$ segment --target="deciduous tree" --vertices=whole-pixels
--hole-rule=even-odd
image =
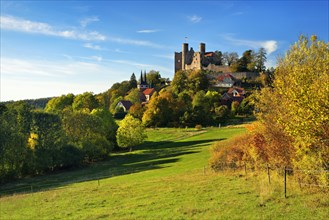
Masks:
[[[229,66],[230,66],[234,63],[238,61],[239,57],[237,53],[235,52],[225,52],[223,55],[223,59],[225,63]]]
[[[117,134],[117,141],[119,146],[123,148],[129,148],[131,152],[132,148],[133,147],[143,143],[143,142],[146,137],[144,130],[144,128],[140,120],[135,118],[130,115],[128,115],[121,121]]]
[[[291,147],[289,151],[290,164],[297,168],[306,170],[329,169],[329,101],[328,97],[329,91],[329,44],[318,40],[314,35],[309,39],[302,35],[298,42],[294,44],[283,58],[279,59],[272,88],[266,88],[262,90],[257,107],[261,112],[258,116],[265,128],[264,136],[269,140],[269,149],[273,152],[285,151],[284,148]],[[282,136],[286,136],[289,141],[278,147],[272,143],[281,143],[278,139],[282,138],[271,131],[281,131]],[[324,173],[318,177],[312,176],[317,181],[328,184],[328,173]],[[271,156],[275,158],[275,154]],[[283,154],[276,154],[279,156]]]

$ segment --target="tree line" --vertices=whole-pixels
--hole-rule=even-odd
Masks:
[[[226,52],[222,53],[221,51],[216,50],[214,53],[216,58],[214,59],[216,60],[215,64],[218,65],[225,65],[229,66],[231,71],[234,72],[263,72],[267,69],[266,68],[265,64],[267,60],[266,54],[267,55],[265,48],[261,47],[258,51],[251,50],[247,50],[243,53],[241,57],[239,57],[238,53],[234,52]]]
[[[144,129],[139,120],[128,117],[124,120],[118,126],[111,113],[97,102],[96,96],[91,93],[86,93],[75,96],[71,94],[51,99],[44,110],[36,109],[30,105],[23,101],[0,105],[0,127],[1,131],[0,144],[0,182],[5,182],[10,180],[27,176],[39,175],[57,170],[66,169],[92,163],[107,158],[112,150],[119,147],[130,148],[142,143],[145,138]]]

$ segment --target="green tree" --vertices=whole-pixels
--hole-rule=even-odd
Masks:
[[[208,80],[206,72],[203,70],[192,70],[188,75],[188,82],[187,82],[189,90],[193,91],[195,93],[201,90],[207,90],[209,85],[209,80]]]
[[[95,109],[91,112],[91,116],[92,115],[99,117],[103,123],[107,140],[113,144],[117,143],[116,142],[116,134],[118,127],[118,126],[114,119],[112,114],[107,110],[103,109]]]
[[[24,166],[26,166],[26,159],[30,152],[26,144],[27,136],[19,131],[25,130],[20,127],[21,123],[20,125],[17,121],[17,112],[14,111],[1,104],[0,121],[0,184],[11,179],[21,177],[24,173]],[[29,172],[30,170],[25,169],[25,172]]]
[[[221,101],[221,96],[222,98],[221,94],[216,91],[210,91],[210,90],[205,94],[205,99],[206,97],[207,101],[210,108],[210,111],[213,112],[215,108],[219,106]]]
[[[151,70],[148,74],[147,72],[146,78],[149,85],[153,88],[160,88],[161,84],[161,76],[159,72],[160,71]]]
[[[208,105],[207,100],[205,96],[206,95],[204,91],[202,90],[200,91],[199,91],[194,95],[192,103],[193,108],[197,106],[203,106]]]
[[[238,108],[236,112],[238,113],[236,114],[252,115],[254,110],[255,100],[256,96],[255,94],[251,94],[251,95],[243,99],[243,100],[238,107]]]
[[[143,104],[137,103],[135,104],[134,104],[130,107],[129,112],[129,114],[136,118],[139,118],[137,119],[142,120],[143,115],[145,111],[145,110],[142,105]]]
[[[43,112],[33,112],[33,118],[31,126],[31,133],[29,139],[29,146],[33,151],[36,159],[35,164],[37,172],[40,173],[50,170],[52,171],[56,168],[60,166],[61,157],[60,153],[61,149],[67,142],[67,140],[61,124],[61,120],[59,116],[54,114]]]
[[[74,99],[74,95],[72,94],[66,94],[68,95],[63,95],[59,97],[53,98],[50,100],[49,101],[46,106],[45,109],[46,113],[47,112],[59,113],[64,110],[63,109],[67,107],[71,107]]]
[[[122,99],[123,101],[123,97],[121,96],[118,97],[114,100],[113,101],[110,106],[110,112],[113,114],[117,113],[116,112],[117,105]]]
[[[198,91],[193,98],[192,104],[193,108],[192,115],[192,122],[195,124],[199,124],[206,125],[209,123],[210,117],[210,106],[205,93],[202,89],[201,91]]]
[[[32,113],[33,107],[26,102],[24,101],[20,101],[7,105],[9,111],[16,115],[16,119],[18,124],[18,131],[22,134],[28,136],[30,132],[31,125],[32,119]]]
[[[133,90],[132,88],[127,96],[125,96],[125,100],[129,100],[130,102],[134,104],[137,103],[141,103],[141,93],[138,88],[134,88]]]
[[[175,101],[172,93],[168,91],[161,91],[158,96],[155,92],[147,106],[147,108],[143,116],[142,120],[144,125],[149,126],[157,126],[161,127],[170,125],[168,124],[173,121],[173,116],[175,105]]]
[[[171,84],[173,92],[176,94],[178,94],[186,90],[187,86],[187,80],[188,80],[187,76],[187,72],[182,70],[180,70],[175,73],[174,78]]]
[[[239,107],[239,102],[235,101],[234,100],[231,104],[231,113],[233,116],[236,115],[237,112]]]
[[[93,94],[94,93],[86,92],[85,93],[75,96],[74,99],[72,106],[73,110],[76,111],[82,111],[91,112],[93,109],[98,108],[99,104]]]
[[[176,106],[177,106],[175,113],[176,114],[175,118],[178,118],[179,122],[181,126],[192,126],[191,123],[192,106],[192,99],[188,92],[186,91],[183,92],[178,94],[177,101],[175,102],[177,102]]]
[[[266,55],[266,51],[265,48],[261,47],[257,53],[255,57],[255,67],[258,72],[264,72],[266,70],[265,63],[267,59]]]
[[[214,115],[213,118],[216,123],[221,123],[225,122],[225,121],[229,116],[229,110],[227,106],[225,105],[221,105],[217,107],[216,107],[214,111]]]
[[[254,71],[255,69],[256,64],[255,61],[256,54],[255,53],[253,50],[248,50],[244,52],[242,56],[237,62],[232,65],[232,71],[237,72]]]
[[[129,81],[129,85],[130,89],[137,88],[137,81],[136,77],[134,73],[132,73],[132,74]]]
[[[83,152],[84,161],[89,162],[100,160],[107,157],[113,148],[115,143],[109,141],[108,138],[111,137],[111,133],[113,130],[109,131],[109,127],[103,119],[109,117],[104,115],[108,114],[105,112],[98,112],[96,109],[93,114],[82,112],[71,112],[67,110],[64,114],[62,119],[63,123],[63,127],[66,134],[69,139],[69,143],[76,146],[79,150]]]
[[[144,129],[140,120],[135,118],[131,115],[127,115],[121,122],[117,133],[117,141],[119,146],[123,148],[129,148],[131,152],[132,151],[132,147],[136,146],[143,143],[143,142],[146,137]]]

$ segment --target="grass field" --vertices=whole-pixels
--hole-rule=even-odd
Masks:
[[[113,154],[108,161],[97,163],[87,168],[27,179],[0,187],[0,219],[166,219],[329,219],[329,201],[328,194],[317,192],[301,192],[290,187],[288,198],[284,198],[279,179],[274,185],[268,186],[261,176],[250,175],[246,176],[237,173],[214,173],[206,167],[210,156],[209,147],[216,141],[226,141],[233,136],[245,132],[244,128],[214,128],[198,131],[191,129],[148,129],[148,141],[141,146],[135,148],[133,152],[119,153]]]

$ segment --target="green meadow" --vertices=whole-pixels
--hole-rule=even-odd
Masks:
[[[281,177],[273,177],[271,186],[267,184],[265,175],[248,172],[246,176],[243,170],[215,173],[208,167],[211,145],[217,141],[229,141],[231,137],[238,135],[246,131],[243,127],[228,127],[224,128],[209,128],[198,131],[191,129],[172,129],[168,128],[154,129],[147,129],[148,139],[143,145],[137,147],[131,152],[114,153],[107,161],[93,164],[87,167],[33,178],[28,178],[0,187],[0,220],[11,219],[329,219],[329,194],[316,189],[301,190],[293,185],[288,185],[288,197],[284,199]]]

